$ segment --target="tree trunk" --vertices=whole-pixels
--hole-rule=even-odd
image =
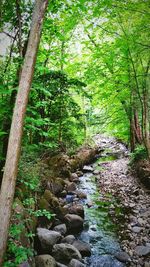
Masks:
[[[5,162],[7,151],[9,135],[11,124],[11,118],[10,116],[6,116],[3,122],[3,132],[6,132],[6,136],[5,134],[2,140],[2,158],[3,158],[0,163],[0,188],[1,186],[3,175],[3,168],[5,164]],[[12,114],[14,106],[17,93],[17,90],[13,90],[11,94],[10,99],[8,103],[9,107],[9,114]],[[19,40],[18,43],[18,48],[19,54],[22,59],[24,59],[26,53],[29,36],[28,37],[26,41],[25,41],[23,46],[20,51]],[[18,85],[20,79],[22,68],[22,67],[19,62],[18,68],[16,74],[16,79],[15,79],[13,87],[16,88]],[[16,0],[17,3],[18,0]],[[7,71],[7,68],[6,69]]]
[[[27,103],[33,75],[36,58],[37,51],[40,39],[40,35],[42,23],[48,0],[36,0],[34,9],[33,14],[31,28],[27,50],[23,66],[19,84],[19,88],[16,100],[12,121],[9,140],[7,153],[5,166],[3,178],[1,189],[0,200],[0,266],[2,265],[2,261],[6,248],[9,226],[11,215],[12,206],[15,188],[18,166],[23,128],[23,123],[26,110]]]
[[[149,126],[149,118],[148,103],[148,93],[145,89],[145,92],[143,98],[144,98],[143,103],[144,114],[142,115],[144,115],[143,118],[143,123],[144,137],[143,135],[145,147],[147,151],[148,157],[150,160],[150,141]]]

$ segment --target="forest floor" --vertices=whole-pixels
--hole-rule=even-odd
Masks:
[[[104,196],[109,193],[113,196],[117,197],[121,201],[118,205],[120,208],[121,206],[124,211],[122,220],[118,220],[118,224],[120,224],[119,238],[120,238],[122,248],[130,257],[129,262],[129,266],[142,267],[140,266],[149,267],[150,265],[150,228],[149,230],[150,222],[150,192],[143,187],[139,182],[137,178],[132,174],[131,169],[129,165],[129,158],[125,149],[121,149],[124,147],[116,147],[119,145],[112,139],[103,139],[98,139],[99,146],[105,148],[104,152],[105,151],[110,149],[112,154],[116,152],[118,148],[119,158],[118,158],[111,161],[99,163],[102,168],[98,174],[97,172],[97,179],[100,193]],[[113,210],[115,206],[111,205],[112,210],[108,210],[114,220],[116,220]],[[123,258],[128,256],[126,254],[122,254]]]

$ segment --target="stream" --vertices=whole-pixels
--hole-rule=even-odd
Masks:
[[[87,194],[87,199],[81,202],[84,204],[85,212],[85,222],[84,229],[78,237],[81,240],[90,244],[92,251],[92,255],[86,258],[85,261],[86,266],[101,267],[122,267],[126,265],[117,259],[116,255],[122,251],[117,237],[117,225],[113,222],[109,213],[114,204],[117,200],[107,193],[106,193],[104,197],[97,185],[97,179],[100,179],[100,173],[105,167],[105,162],[116,161],[121,158],[126,157],[128,153],[126,148],[123,144],[119,143],[113,138],[107,138],[100,136],[96,136],[96,142],[99,147],[103,150],[100,154],[95,162],[83,168],[84,174],[80,179],[80,183],[79,188],[80,189]]]

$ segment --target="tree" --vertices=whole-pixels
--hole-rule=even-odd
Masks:
[[[0,219],[1,217],[0,226],[0,237],[1,235],[0,244],[0,264],[1,264],[5,252],[7,240],[9,225],[11,216],[11,212],[13,200],[15,189],[16,180],[21,143],[23,128],[23,123],[27,105],[29,92],[30,90],[34,69],[36,58],[37,51],[40,39],[41,28],[45,12],[49,0],[36,0],[34,9],[33,14],[29,40],[26,53],[19,84],[19,89],[17,95],[13,116],[12,121],[10,133],[7,153],[5,166],[2,184],[1,188],[0,201]]]
[[[0,99],[1,112],[0,125],[1,130],[0,141],[1,145],[0,170],[0,185],[1,185],[3,174],[3,167],[4,167],[7,150],[9,134],[11,125],[12,115],[16,97],[18,83],[21,72],[21,67],[26,51],[29,34],[28,30],[31,20],[32,11],[33,3],[27,0],[25,4],[23,1],[18,0],[9,2],[5,0],[1,2],[2,17],[0,23],[0,29],[1,33],[5,36],[4,43],[6,43],[6,48],[7,46],[7,42],[10,42],[10,47],[8,44],[8,51],[7,49],[3,56],[1,72],[0,77],[1,82]]]

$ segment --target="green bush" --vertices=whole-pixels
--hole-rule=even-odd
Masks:
[[[130,160],[131,164],[135,162],[136,161],[140,160],[145,159],[148,157],[147,152],[144,146],[140,145],[136,147],[133,153],[131,153],[131,162]]]

